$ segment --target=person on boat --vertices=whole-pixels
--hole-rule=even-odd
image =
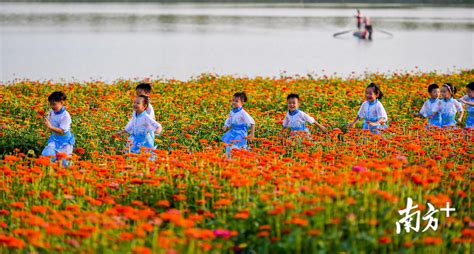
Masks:
[[[361,10],[357,9],[357,15],[355,15],[355,16],[357,20],[357,27],[360,32],[361,28],[363,20],[363,16],[360,11]]]
[[[368,16],[365,16],[364,19],[364,23],[365,29],[363,34],[363,38],[367,39],[372,40],[372,36],[373,30],[370,19]]]

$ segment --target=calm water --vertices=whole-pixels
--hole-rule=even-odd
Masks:
[[[206,72],[244,76],[273,76],[299,74],[323,75],[336,73],[345,77],[352,73],[401,71],[419,69],[423,71],[435,70],[445,72],[461,69],[470,69],[474,67],[474,8],[423,7],[384,5],[360,7],[364,13],[371,17],[375,29],[373,42],[358,40],[349,33],[334,39],[332,33],[355,28],[355,6],[337,5],[175,4],[171,5],[155,4],[118,4],[114,3],[98,4],[64,4],[0,3],[1,46],[0,81],[7,82],[16,78],[81,80],[102,79],[109,81],[121,78],[141,78],[146,76],[185,79]],[[388,31],[395,36],[391,37],[376,29]]]

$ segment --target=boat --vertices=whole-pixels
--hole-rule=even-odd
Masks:
[[[365,33],[362,31],[356,31],[353,33],[353,37],[354,36],[360,39],[366,39],[365,37]]]

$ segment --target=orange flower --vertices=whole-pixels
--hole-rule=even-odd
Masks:
[[[466,228],[461,231],[462,237],[471,238],[469,239],[474,239],[474,229]]]
[[[157,205],[160,206],[166,207],[170,207],[170,202],[167,200],[161,200],[157,202]]]
[[[227,206],[231,204],[231,200],[227,199],[219,199],[221,200],[217,200],[214,204],[215,207],[218,208],[223,206]]]
[[[58,160],[65,159],[69,156],[65,153],[57,152],[56,155],[56,157]]]
[[[177,195],[173,195],[173,199],[176,201],[186,201],[187,197],[185,195],[179,194]]]
[[[382,244],[386,244],[391,243],[391,238],[387,236],[382,236],[384,237],[380,237],[378,240],[379,243]]]
[[[0,243],[5,245],[9,248],[21,249],[25,247],[25,244],[23,240],[15,238],[15,237],[0,234]]]
[[[18,161],[21,159],[15,156],[9,155],[5,155],[4,159],[2,159],[6,162],[11,162]]]
[[[239,212],[235,214],[234,218],[237,219],[248,219],[249,215],[249,212],[245,211],[243,212]]]
[[[134,234],[126,232],[122,232],[120,235],[120,239],[123,241],[130,241],[134,239],[135,238]]]
[[[23,202],[14,202],[9,205],[13,208],[21,209],[25,207],[25,206]]]
[[[430,237],[426,236],[428,237],[424,237],[422,240],[425,245],[438,245],[442,243],[442,239],[439,237]]]
[[[132,252],[135,254],[150,254],[152,253],[151,249],[150,249],[146,247],[141,246],[137,246],[132,249]]]
[[[81,155],[85,154],[85,149],[81,148],[76,148],[76,153]]]
[[[308,235],[313,236],[317,236],[321,234],[321,232],[322,231],[313,229],[308,231]]]
[[[47,227],[46,228],[46,233],[50,235],[60,235],[64,234],[64,230],[61,229],[61,227],[52,225]]]
[[[34,213],[39,213],[44,214],[46,212],[47,208],[48,207],[40,206],[32,206],[31,211]]]

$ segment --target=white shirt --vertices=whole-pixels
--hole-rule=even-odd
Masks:
[[[144,112],[137,116],[135,112],[132,118],[128,123],[125,128],[125,131],[130,134],[144,134],[149,132],[153,132],[154,133],[157,129],[161,127],[161,126],[162,125],[157,122],[149,115],[144,111]]]
[[[371,121],[370,119],[377,119],[384,118],[386,122],[388,119],[388,117],[386,112],[382,104],[378,100],[372,105],[367,101],[364,102],[361,106],[357,114],[360,119],[363,119]]]
[[[148,105],[148,107],[146,109],[147,114],[153,119],[156,120],[153,107],[152,108],[151,101]]]
[[[148,106],[145,111],[146,111],[149,116],[153,119],[156,120],[155,113],[154,115],[154,110],[150,102],[148,105]],[[132,116],[133,117],[136,113],[137,112],[133,111]]]
[[[446,101],[443,99],[442,98],[439,102],[439,112],[443,115],[455,116],[457,112],[463,112],[462,104],[458,101],[452,98],[447,101]]]
[[[62,129],[65,133],[66,132],[70,131],[72,122],[70,114],[65,110],[60,114],[55,114],[55,112],[51,109],[47,118],[50,122],[53,127]]]
[[[243,109],[241,109],[241,110],[236,113],[235,113],[232,111],[231,111],[229,116],[225,121],[224,125],[227,127],[229,127],[232,125],[237,125],[246,124],[248,127],[253,124],[254,126],[255,124],[255,122],[253,118]]]
[[[308,123],[313,124],[315,123],[315,119],[307,114],[301,111],[300,111],[292,116],[288,111],[283,121],[283,127],[288,128],[298,128],[303,127],[306,122],[310,122]]]
[[[473,102],[473,100],[474,98],[471,98],[467,95],[463,96],[460,100],[463,100],[469,102]],[[467,112],[471,112],[474,111],[474,106],[471,106],[466,104],[466,106]],[[463,105],[466,103],[460,102]]]
[[[420,114],[425,118],[433,115],[434,113],[439,112],[439,106],[440,106],[438,98],[437,100],[436,98],[435,102],[431,102],[431,99],[428,99],[423,105],[420,111]]]

